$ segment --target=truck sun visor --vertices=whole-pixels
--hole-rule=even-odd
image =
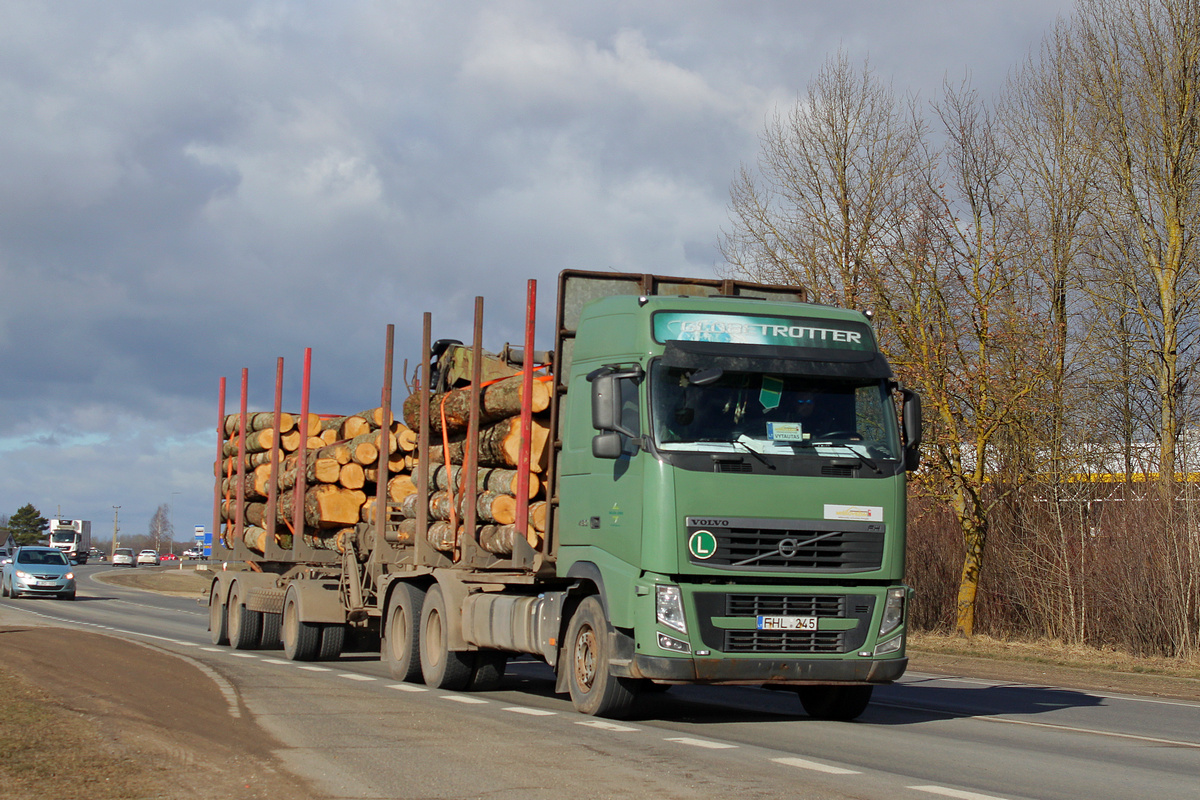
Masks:
[[[821,377],[875,380],[890,378],[893,374],[885,358],[877,351],[838,350],[819,348],[786,347],[771,345],[738,344],[673,340],[666,343],[662,361],[668,366],[682,368],[698,368],[716,366],[731,372],[752,372],[793,375],[809,375]]]

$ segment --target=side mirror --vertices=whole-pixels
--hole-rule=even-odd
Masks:
[[[641,445],[638,432],[630,430],[622,424],[622,412],[621,379],[640,377],[642,373],[640,369],[617,371],[610,367],[595,370],[587,376],[592,385],[591,407],[593,428],[600,432],[593,440],[592,449],[594,457],[612,459],[620,457],[622,450],[621,435],[628,436],[636,447]]]
[[[922,439],[922,412],[920,396],[914,391],[907,389],[901,389],[903,397],[902,422],[905,445],[904,459],[906,471],[916,470],[920,462],[920,446]]]

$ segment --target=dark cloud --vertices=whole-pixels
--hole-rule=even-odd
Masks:
[[[6,178],[0,209],[0,514],[31,501],[45,512],[103,521],[121,504],[124,529],[142,531],[159,503],[173,503],[178,530],[211,520],[211,465],[218,379],[227,376],[232,410],[242,367],[249,368],[251,405],[270,407],[277,356],[286,358],[286,405],[297,410],[303,348],[313,348],[315,410],[355,412],[378,398],[385,325],[396,322],[399,358],[416,353],[420,310],[434,310],[436,335],[468,338],[473,296],[486,295],[489,340],[519,339],[525,278],[539,279],[545,334],[556,274],[562,267],[698,275],[713,269],[729,183],[741,163],[754,160],[759,129],[772,109],[791,104],[833,49],[866,58],[901,87],[932,93],[944,77],[971,73],[983,89],[995,88],[1066,3],[953,4],[940,2],[827,4],[688,2],[589,4],[499,3],[229,4],[116,0],[73,4],[69,14],[50,1],[0,4],[0,169]]]

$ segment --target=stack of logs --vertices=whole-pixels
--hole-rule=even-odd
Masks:
[[[374,524],[380,447],[387,447],[388,459],[386,497],[396,519],[387,540],[401,546],[415,541],[418,497],[416,447],[420,427],[419,394],[404,402],[403,422],[393,421],[387,441],[381,436],[382,408],[343,417],[309,416],[305,464],[304,541],[315,549],[343,551],[348,538],[370,531]],[[510,556],[519,537],[535,548],[545,530],[544,474],[548,429],[543,412],[549,407],[549,387],[536,380],[529,405],[535,414],[531,439],[528,517],[524,530],[516,524],[521,396],[520,375],[486,385],[481,391],[475,540],[482,549],[497,556]],[[458,388],[431,397],[428,539],[437,551],[457,553],[467,533],[463,527],[465,490],[462,470],[470,403],[470,388]],[[265,553],[267,500],[271,471],[274,413],[262,412],[247,415],[242,542],[251,552]],[[300,440],[298,415],[281,414],[275,540],[280,549],[292,549],[293,502]],[[225,417],[223,455],[218,474],[222,484],[223,545],[231,547],[236,518],[239,414]]]

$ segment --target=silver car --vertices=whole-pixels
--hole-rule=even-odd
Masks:
[[[132,567],[136,566],[135,554],[131,548],[117,548],[114,552],[111,561],[111,565],[115,567],[121,565]]]
[[[54,548],[37,546],[18,547],[10,563],[4,564],[0,571],[0,596],[17,598],[23,594],[38,595],[54,595],[61,599],[74,600],[76,596],[76,581],[70,562],[62,552]]]

